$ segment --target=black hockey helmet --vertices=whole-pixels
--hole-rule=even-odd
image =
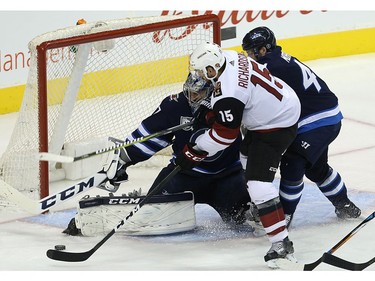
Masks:
[[[188,77],[183,86],[183,92],[189,103],[194,113],[197,110],[201,102],[211,94],[213,90],[213,86],[212,83],[205,81],[203,78],[196,74],[189,73]]]
[[[244,51],[251,50],[253,50],[255,54],[260,48],[265,47],[268,51],[273,50],[276,46],[276,39],[273,32],[268,28],[264,26],[262,26],[254,29],[247,33],[244,37],[242,43],[242,48]]]

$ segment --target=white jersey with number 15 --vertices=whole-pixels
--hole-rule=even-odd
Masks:
[[[256,131],[277,129],[290,127],[297,123],[301,110],[300,102],[294,90],[281,80],[271,75],[266,67],[243,55],[234,51],[224,51],[223,53],[226,59],[225,69],[217,80],[214,92],[212,93],[211,102],[215,116],[215,122],[210,130],[196,140],[197,149],[203,150],[212,155],[218,151],[226,148],[235,140],[240,130],[241,123],[249,130]]]
[[[226,66],[224,71],[219,78],[217,82],[220,87],[221,94],[213,94],[211,102],[213,107],[222,99],[234,98],[242,102],[245,105],[242,117],[242,122],[248,130],[264,130],[289,127],[296,123],[300,115],[300,102],[294,90],[281,80],[271,75],[266,67],[243,55],[234,51],[223,51],[226,58]],[[221,118],[228,118],[224,112],[220,112]]]

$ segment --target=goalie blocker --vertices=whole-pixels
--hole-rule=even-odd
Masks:
[[[194,196],[192,192],[184,192],[180,193],[163,195],[155,195],[151,197],[149,202],[140,209],[135,216],[125,222],[125,224],[117,231],[127,235],[158,235],[178,233],[192,230],[196,227],[196,222],[194,202]],[[99,196],[95,197],[85,197],[79,201],[77,213],[70,223],[68,228],[63,232],[72,235],[82,234],[84,236],[89,236],[106,235],[123,219],[124,219],[145,196],[137,196],[133,197],[127,196],[108,196],[102,197]]]

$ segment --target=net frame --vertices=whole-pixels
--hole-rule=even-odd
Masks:
[[[39,147],[39,152],[49,152],[48,119],[48,102],[47,98],[48,92],[47,81],[48,83],[47,72],[47,52],[52,49],[84,44],[98,41],[114,39],[119,37],[130,36],[148,32],[153,32],[163,30],[167,28],[183,27],[184,26],[210,23],[213,27],[213,42],[220,44],[220,19],[215,15],[190,16],[165,16],[155,17],[156,22],[135,26],[115,29],[107,31],[94,32],[89,34],[73,36],[69,38],[50,38],[50,33],[38,37],[30,42],[29,47],[30,50],[35,50],[37,55],[36,67],[37,71],[38,111],[37,115],[38,123]],[[39,198],[47,197],[49,193],[49,162],[39,161]]]

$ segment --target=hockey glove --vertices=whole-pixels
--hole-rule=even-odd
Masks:
[[[215,121],[215,117],[214,112],[210,109],[203,105],[201,105],[195,114],[194,120],[195,119],[194,129],[196,130],[202,128],[211,128],[213,124]]]
[[[126,167],[128,166],[123,165],[117,172],[114,178],[105,180],[105,181],[100,184],[99,184],[98,188],[100,188],[110,192],[116,192],[119,188],[121,184],[122,183],[127,181],[128,179],[128,175],[126,172]]]
[[[107,190],[111,192],[116,192],[118,189],[121,183],[128,180],[128,176],[126,172],[126,169],[129,164],[130,160],[125,149],[120,149],[109,152],[107,159],[103,167],[102,171],[106,173],[107,177],[107,180],[100,184],[98,187]]]
[[[194,148],[192,143],[187,143],[189,144],[186,144],[181,153],[176,156],[175,164],[181,167],[182,170],[190,170],[194,167],[196,166],[203,160],[207,157],[208,153],[205,151],[199,151]]]

